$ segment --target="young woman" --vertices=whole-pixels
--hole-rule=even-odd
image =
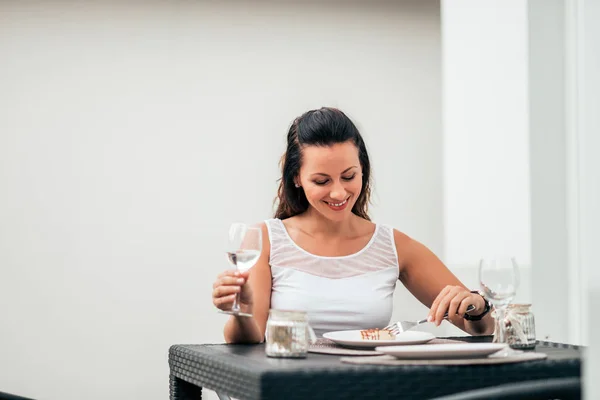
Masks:
[[[256,265],[247,273],[227,271],[219,275],[213,286],[213,304],[226,311],[231,308],[235,295],[239,292],[241,309],[252,314],[252,318],[231,316],[224,328],[224,338],[229,343],[257,343],[263,341],[270,308],[307,311],[311,326],[317,331],[375,328],[385,326],[390,322],[395,284],[399,279],[417,299],[430,308],[428,319],[438,326],[447,312],[451,323],[470,334],[488,334],[493,332],[493,322],[489,312],[489,304],[481,295],[466,288],[427,247],[399,231],[387,226],[371,222],[368,213],[371,184],[370,163],[365,144],[355,125],[343,112],[331,107],[307,112],[294,121],[287,134],[287,149],[282,158],[282,176],[278,192],[278,205],[275,218],[263,222],[263,251]],[[467,313],[468,305],[474,305],[475,309]]]

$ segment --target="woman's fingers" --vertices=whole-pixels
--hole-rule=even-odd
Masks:
[[[240,276],[240,272],[236,270],[225,270],[218,275],[217,278],[220,278],[228,276]]]
[[[459,315],[459,308],[464,300],[470,298],[470,293],[465,290],[459,290],[454,296],[451,300],[448,309],[448,317],[450,321],[455,322],[463,318],[464,313]]]
[[[461,302],[457,312],[460,316],[464,316],[467,312],[468,307],[474,303],[472,297],[473,296],[469,296],[465,298],[461,301]],[[477,308],[471,311],[475,314],[477,314]]]
[[[241,285],[245,283],[247,277],[242,276],[237,270],[226,270],[218,275],[216,280],[213,284],[213,289],[219,286],[226,285]]]
[[[450,289],[450,287],[446,286],[438,295],[431,305],[429,314],[428,315],[427,320],[432,323],[435,319],[436,314],[441,301],[443,300],[446,294]]]
[[[244,278],[231,276],[223,276],[225,277],[218,278],[213,285],[213,289],[215,289],[220,286],[240,286],[244,284],[246,280]]]
[[[451,293],[447,293],[440,301],[435,313],[433,316],[435,325],[438,326],[440,325],[444,318],[444,316],[448,310],[449,305],[452,298],[453,297]]]
[[[219,286],[213,290],[213,298],[219,298],[225,296],[227,296],[240,292],[241,288],[238,286]]]
[[[213,303],[217,308],[224,310],[230,309],[233,305],[235,298],[235,296],[239,294],[239,302],[248,305],[252,304],[252,292],[248,280],[251,271],[241,272],[234,270],[227,270],[219,274],[216,280],[213,284],[213,289],[212,293]]]
[[[443,320],[446,313],[451,321],[455,321],[460,315],[461,319],[463,314],[459,310],[464,300],[470,298],[470,292],[464,288],[459,286],[446,286],[436,298],[432,304],[428,317],[428,321],[433,322],[438,326],[440,325]]]
[[[249,279],[248,278],[251,272],[251,270],[246,270],[248,271],[242,272],[236,271],[236,275],[234,276],[240,277],[245,279]]]
[[[218,308],[223,310],[227,310],[231,309],[232,306],[235,299],[235,294],[231,295],[217,298],[213,298],[213,304]]]
[[[213,284],[213,291],[212,293],[213,303],[217,308],[225,310],[231,308],[235,299],[235,296],[242,291],[242,286],[246,284],[247,280],[247,275],[245,276],[236,270],[228,270],[219,274],[216,280]]]

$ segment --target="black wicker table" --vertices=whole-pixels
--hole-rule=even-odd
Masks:
[[[561,377],[580,377],[582,348],[564,344],[539,341],[534,351],[547,353],[548,359],[511,364],[460,366],[386,366],[347,364],[339,362],[339,356],[309,353],[307,359],[278,359],[266,357],[264,345],[232,345],[220,344],[198,345],[173,345],[169,351],[170,379],[170,400],[200,400],[202,387],[216,391],[238,399],[354,399],[363,398],[426,399],[467,390],[520,381]],[[491,337],[452,337],[456,339],[470,342],[491,341]]]

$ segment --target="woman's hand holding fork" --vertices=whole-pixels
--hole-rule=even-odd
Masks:
[[[473,305],[475,308],[469,311],[469,315],[478,315],[483,313],[486,305],[483,297],[477,293],[473,293],[461,286],[456,286],[448,285],[441,291],[432,304],[427,319],[429,322],[433,322],[436,326],[440,325],[444,318],[445,313],[447,312],[449,321],[455,323],[462,319],[467,312],[468,305]]]

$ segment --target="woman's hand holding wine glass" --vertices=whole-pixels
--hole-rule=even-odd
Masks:
[[[223,313],[241,316],[252,317],[252,294],[250,286],[247,283],[250,270],[255,264],[259,258],[262,250],[262,232],[260,228],[256,227],[249,227],[245,224],[235,223],[231,225],[229,232],[229,238],[226,250],[227,259],[235,269],[226,271],[220,274],[213,285],[213,304]]]

